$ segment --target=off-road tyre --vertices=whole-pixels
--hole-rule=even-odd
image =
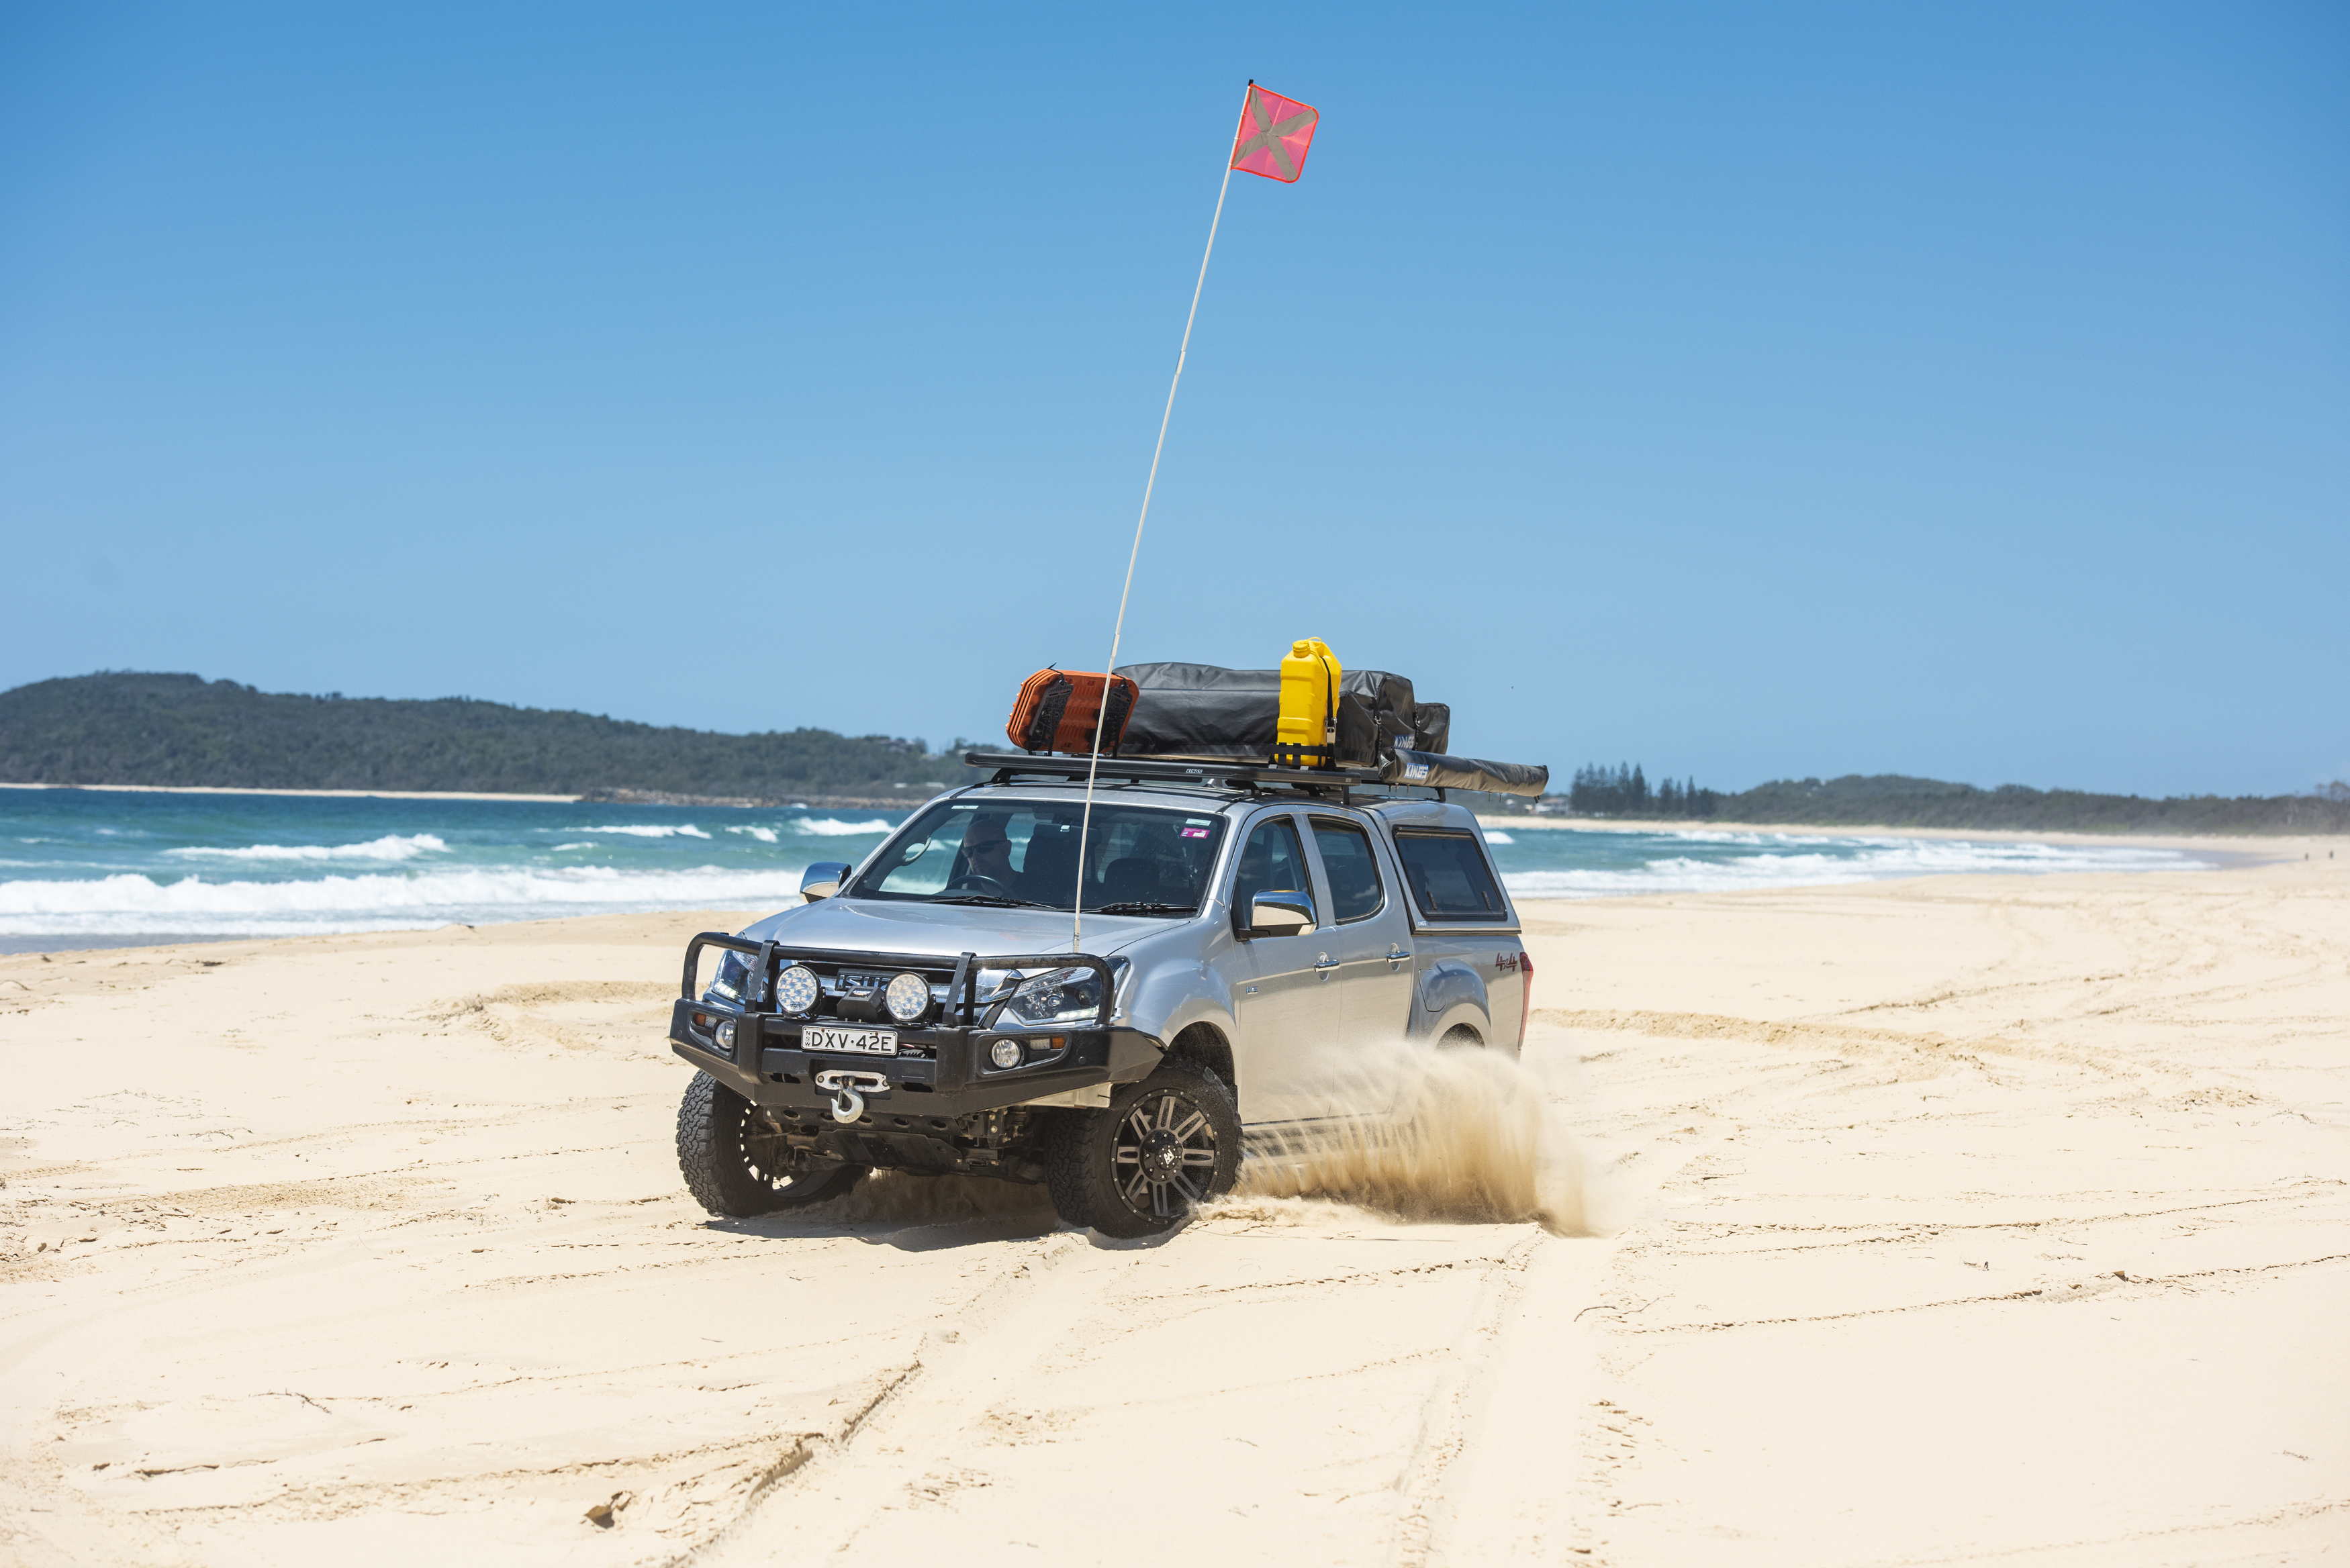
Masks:
[[[771,1116],[710,1075],[698,1072],[684,1092],[677,1117],[676,1146],[681,1173],[691,1195],[713,1215],[744,1219],[807,1206],[847,1193],[866,1173],[866,1167],[833,1161],[809,1162],[789,1147]]]
[[[1438,1043],[1440,1048],[1482,1048],[1485,1043],[1475,1029],[1466,1024],[1456,1024],[1445,1033]]]
[[[1202,1064],[1187,1057],[1169,1057],[1145,1080],[1116,1088],[1108,1109],[1061,1112],[1044,1137],[1046,1182],[1055,1210],[1064,1221],[1117,1238],[1139,1238],[1164,1232],[1181,1221],[1201,1200],[1230,1190],[1238,1179],[1242,1150],[1242,1127],[1232,1090]]]

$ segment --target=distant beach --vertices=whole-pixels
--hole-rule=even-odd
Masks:
[[[582,795],[375,790],[307,790],[246,788],[225,786],[189,786],[102,784],[99,784],[0,783],[0,789],[47,791],[84,791],[115,793],[211,794],[325,798],[532,802],[536,803],[565,803],[583,800]]]
[[[2006,844],[2043,844],[2176,851],[2203,860],[2251,864],[2299,859],[2313,852],[2321,860],[2331,851],[2350,854],[2350,840],[2338,836],[2190,835],[1917,827],[1759,823],[1707,819],[1631,819],[1496,815],[1479,815],[1478,821],[1488,831],[1513,833],[1520,829],[1586,833],[1675,835],[1716,834],[1827,839],[1887,838]]]

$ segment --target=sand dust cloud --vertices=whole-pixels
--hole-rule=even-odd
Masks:
[[[1237,1198],[1308,1198],[1343,1201],[1406,1219],[1481,1222],[1538,1221],[1556,1235],[1581,1234],[1586,1224],[1581,1151],[1542,1084],[1512,1054],[1483,1048],[1440,1048],[1398,1042],[1333,1064],[1326,1075],[1328,1107],[1385,1106],[1387,1111],[1332,1116],[1305,1130],[1261,1140],[1244,1167]]]

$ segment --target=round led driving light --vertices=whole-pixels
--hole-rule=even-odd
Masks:
[[[889,982],[884,994],[884,1004],[892,1018],[901,1023],[914,1023],[929,1011],[932,1000],[929,981],[922,975],[907,972],[897,975]]]
[[[714,1032],[714,1038],[721,1049],[731,1053],[734,1048],[738,1028],[734,1021],[727,1020],[720,1023]]]
[[[1022,1058],[1022,1048],[1016,1041],[1010,1039],[997,1039],[990,1048],[990,1060],[998,1069],[1008,1069],[1017,1065]]]
[[[805,1014],[814,1008],[820,993],[820,986],[816,975],[804,965],[794,964],[782,971],[777,978],[775,989],[775,1004],[782,1012],[792,1014]]]

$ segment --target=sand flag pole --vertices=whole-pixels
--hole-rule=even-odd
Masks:
[[[1175,400],[1232,172],[1238,170],[1291,184],[1298,180],[1319,116],[1312,107],[1267,92],[1251,79],[1245,92],[1243,114],[1223,176],[1147,481],[1122,588],[1105,679],[1113,679],[1126,611],[1140,544]],[[1073,907],[1073,951],[1079,950],[1090,817],[1108,699],[1107,683],[1097,712],[1087,772]]]

